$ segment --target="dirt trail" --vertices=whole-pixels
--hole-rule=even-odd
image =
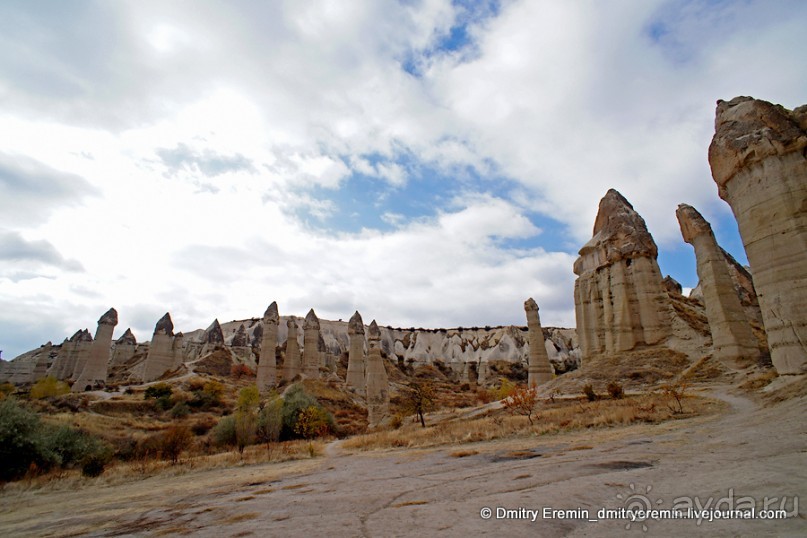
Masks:
[[[676,498],[695,495],[702,504],[725,497],[787,497],[786,508],[793,511],[793,496],[804,496],[807,485],[805,446],[807,423],[803,418],[804,397],[766,409],[725,387],[714,387],[708,394],[729,404],[724,414],[646,425],[468,445],[457,447],[426,450],[398,450],[348,454],[338,441],[327,446],[322,459],[191,473],[180,477],[158,477],[112,487],[90,487],[74,492],[43,491],[0,496],[0,531],[8,536],[144,536],[187,533],[197,536],[273,536],[326,534],[330,537],[433,536],[623,536],[627,535],[674,536],[803,536],[807,530],[804,515],[776,521],[734,519],[721,521],[665,520],[640,523],[617,519],[594,521],[600,508],[618,509],[638,500],[659,508],[670,508]],[[538,510],[537,520],[497,518],[497,508]],[[590,511],[587,519],[542,518],[543,509]],[[493,518],[485,520],[479,516],[484,507],[492,508]]]

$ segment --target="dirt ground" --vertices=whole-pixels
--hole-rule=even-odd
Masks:
[[[807,425],[804,415],[806,397],[790,399],[769,408],[727,386],[715,386],[706,395],[725,401],[725,411],[717,415],[616,428],[424,450],[395,450],[348,454],[337,441],[327,446],[324,456],[310,460],[193,472],[178,476],[158,476],[112,486],[92,485],[73,491],[46,488],[29,491],[10,490],[0,494],[0,536],[253,536],[325,535],[330,537],[433,536],[793,536],[807,536],[806,506],[798,505],[807,495]],[[668,509],[688,503],[695,508],[745,509],[753,502],[758,517],[767,498],[770,508],[783,508],[789,515],[784,519],[723,519],[710,521],[693,519],[605,519],[598,514],[601,509],[645,508]],[[484,520],[479,513],[490,507],[492,516]],[[500,518],[506,509],[516,518]]]

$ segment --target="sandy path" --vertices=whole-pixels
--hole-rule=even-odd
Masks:
[[[192,473],[177,477],[157,477],[114,487],[90,487],[74,492],[35,492],[0,496],[0,534],[11,536],[65,536],[83,534],[98,536],[144,536],[188,533],[197,536],[287,536],[291,535],[364,536],[619,536],[630,535],[691,536],[804,536],[807,532],[804,516],[774,521],[737,519],[724,521],[667,520],[646,522],[647,533],[637,521],[626,530],[627,520],[545,519],[539,516],[536,521],[496,518],[496,507],[511,509],[587,509],[593,519],[600,508],[623,508],[627,495],[642,494],[657,508],[670,508],[675,497],[696,496],[701,503],[727,496],[788,497],[785,509],[793,510],[793,496],[804,496],[807,485],[807,422],[803,418],[804,398],[761,409],[752,401],[722,388],[710,394],[730,404],[722,416],[672,421],[667,423],[471,445],[454,448],[347,454],[338,442],[327,446],[323,459]],[[483,507],[492,507],[495,517],[484,521],[479,514]],[[478,452],[457,458],[457,450]]]

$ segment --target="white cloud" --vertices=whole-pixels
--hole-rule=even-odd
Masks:
[[[729,214],[709,178],[706,150],[711,134],[715,100],[745,93],[796,107],[807,89],[801,47],[806,8],[801,3],[551,2],[518,0],[502,3],[500,15],[471,24],[472,51],[441,52],[438,46],[458,17],[475,18],[447,0],[412,2],[221,3],[143,2],[74,8],[69,18],[62,13],[0,5],[0,67],[8,78],[0,83],[0,167],[13,173],[0,181],[3,232],[39,262],[28,262],[0,276],[1,305],[21,314],[0,318],[2,339],[17,322],[44,316],[39,340],[58,339],[94,322],[111,305],[119,309],[122,329],[131,324],[140,339],[148,338],[159,315],[170,309],[180,331],[206,326],[214,316],[229,319],[259,314],[275,299],[284,313],[303,314],[312,306],[324,317],[346,318],[354,308],[384,324],[426,326],[522,323],[521,301],[533,294],[546,324],[573,324],[571,265],[576,247],[589,238],[598,200],[610,186],[620,189],[647,221],[661,246],[681,243],[673,210],[680,201],[691,203],[707,215]],[[325,232],[313,225],[339,214],[339,193],[353,172],[380,180],[391,188],[380,195],[387,204],[427,167],[445,175],[451,203],[415,220],[392,203],[377,210],[393,231]],[[544,233],[529,219],[537,211],[568,225],[568,236]],[[539,247],[509,247],[544,240],[570,246],[562,253]],[[418,66],[420,77],[402,70],[407,60]],[[487,178],[511,179],[504,191]],[[39,32],[53,37],[48,43],[30,39]],[[419,179],[420,192],[428,194],[429,177]],[[86,271],[68,271],[73,260]]]

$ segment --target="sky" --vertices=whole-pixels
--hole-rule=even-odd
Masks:
[[[661,270],[689,289],[697,284],[693,249],[682,241],[674,212],[678,203],[692,204],[711,222],[719,243],[743,263],[746,259],[729,206],[719,198],[707,163],[716,100],[749,95],[794,108],[807,98],[807,67],[804,56],[807,3],[799,0],[619,1],[463,0],[85,1],[0,1],[0,347],[6,360],[51,340],[56,344],[83,327],[95,331],[97,319],[111,306],[120,313],[115,339],[130,326],[139,342],[149,340],[158,319],[169,310],[178,332],[204,328],[212,322],[261,316],[269,303],[277,301],[281,315],[304,316],[311,307],[324,319],[348,319],[357,308],[366,320],[404,328],[525,324],[523,300],[535,297],[544,326],[574,326],[572,266],[580,247],[590,238],[599,200],[610,187],[618,189],[644,218],[659,247]]]

